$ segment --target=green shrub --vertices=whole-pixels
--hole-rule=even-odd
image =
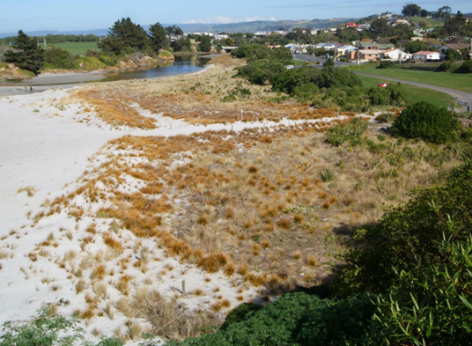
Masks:
[[[442,263],[446,258],[441,248],[441,244],[445,239],[452,243],[469,238],[472,227],[472,165],[468,164],[453,171],[448,178],[444,186],[414,191],[416,197],[403,206],[391,209],[377,224],[368,226],[357,230],[353,233],[354,245],[344,256],[348,265],[342,270],[338,279],[335,284],[338,295],[345,296],[354,293],[360,294],[366,291],[377,293],[383,293],[390,288],[397,277],[397,273],[404,271],[417,276],[429,269],[432,264]]]
[[[376,68],[380,69],[384,69],[393,68],[395,65],[393,61],[382,61]]]
[[[391,83],[387,85],[387,90],[390,94],[390,104],[396,106],[404,107],[411,103],[411,97],[410,93],[405,90],[401,85],[400,83],[394,84],[396,83]]]
[[[334,173],[332,169],[327,168],[321,171],[320,171],[318,175],[320,179],[324,182],[328,182],[334,179]]]
[[[360,118],[355,118],[350,121],[342,125],[337,125],[334,127],[330,128],[326,134],[326,138],[329,143],[335,146],[340,146],[346,141],[351,141],[351,145],[354,140],[359,139],[364,132],[368,126],[368,122]]]
[[[393,113],[389,112],[385,112],[387,113],[382,113],[378,120],[381,123],[389,123],[393,121],[395,117]]]
[[[420,138],[428,142],[437,143],[444,143],[455,139],[456,133],[460,127],[459,123],[454,117],[453,112],[449,111],[445,108],[441,108],[425,102],[420,102],[408,107],[393,122],[391,131],[394,136],[402,136],[406,138]]]
[[[49,48],[44,51],[44,67],[52,69],[73,69],[77,68],[76,58],[72,55],[67,50],[60,48]]]
[[[464,61],[460,68],[457,71],[457,72],[462,73],[469,74],[467,73],[472,73],[472,60],[466,60],[468,61]]]
[[[71,345],[77,340],[81,339],[80,333],[84,331],[78,328],[75,322],[59,315],[50,318],[48,308],[44,308],[38,311],[38,316],[28,322],[17,322],[9,321],[3,324],[2,329],[3,333],[0,337],[0,346],[41,346],[64,345]]]
[[[437,69],[437,71],[444,72],[445,72],[449,71],[452,65],[451,61],[444,61]]]
[[[251,316],[253,313],[262,309],[262,306],[252,303],[242,303],[237,307],[232,310],[227,316],[223,324],[220,329],[225,330],[231,325],[242,321]]]
[[[373,305],[370,296],[366,295],[359,298],[352,298],[338,302],[320,298],[314,295],[299,292],[286,294],[281,298],[258,311],[250,315],[250,317],[238,323],[234,323],[214,334],[209,334],[197,339],[190,339],[177,343],[170,343],[170,345],[193,346],[214,346],[247,345],[257,346],[270,345],[300,346],[325,345],[345,345],[350,341],[358,344],[362,341],[373,312]]]
[[[385,88],[378,87],[374,87],[369,89],[368,94],[371,104],[375,106],[378,105],[386,105],[390,104],[390,91]]]

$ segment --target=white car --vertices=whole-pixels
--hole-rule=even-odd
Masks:
[[[293,65],[292,65],[288,65],[284,67],[288,70],[295,68],[294,67]]]

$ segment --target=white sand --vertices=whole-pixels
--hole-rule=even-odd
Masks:
[[[69,279],[68,266],[62,269],[54,262],[61,259],[66,251],[75,250],[79,255],[74,265],[91,254],[108,250],[101,241],[87,245],[86,252],[82,253],[78,240],[86,234],[84,229],[93,221],[90,217],[78,223],[65,213],[55,214],[42,220],[35,226],[26,213],[36,214],[45,200],[51,200],[79,186],[77,180],[89,165],[96,165],[114,153],[108,149],[98,152],[109,140],[126,135],[147,135],[168,136],[223,129],[239,131],[244,128],[281,125],[272,123],[236,123],[232,125],[191,126],[183,122],[141,111],[143,115],[158,119],[159,128],[151,131],[112,127],[95,118],[90,123],[78,123],[85,116],[78,105],[59,106],[53,99],[59,100],[67,94],[67,90],[50,90],[43,93],[0,97],[0,239],[0,251],[14,256],[0,260],[3,267],[0,271],[0,324],[8,320],[24,320],[35,314],[35,310],[48,303],[57,303],[60,299],[67,300],[71,303],[58,311],[70,316],[75,309],[83,309],[85,293],[92,292],[91,286],[78,296],[75,291],[76,280]],[[162,250],[150,241],[143,241],[160,261],[149,264],[147,276],[132,267],[126,272],[136,277],[133,284],[136,288],[145,277],[152,277],[155,282],[154,287],[167,296],[173,296],[183,280],[187,281],[187,292],[197,288],[204,288],[205,294],[201,297],[183,298],[188,308],[207,307],[213,302],[212,292],[218,286],[220,294],[236,305],[236,290],[222,273],[212,274],[210,284],[203,280],[210,275],[193,266],[179,263],[176,259],[166,258]],[[90,332],[96,327],[109,337],[117,327],[123,327],[127,318],[117,311],[113,321],[105,317],[93,317],[86,328],[89,339],[94,339]],[[49,254],[33,262],[27,257],[37,244],[45,240],[52,231],[59,246],[48,248]],[[107,297],[102,303],[117,301],[122,295],[110,285]],[[137,241],[132,232],[124,231],[119,236],[127,245]],[[174,269],[165,278],[159,275],[165,265],[171,265]],[[32,197],[17,190],[32,186],[36,191]],[[131,178],[123,189],[132,189],[140,183]],[[60,229],[74,230],[74,239],[69,240]],[[98,231],[106,232],[109,226],[105,221],[98,226]],[[244,293],[247,300],[254,296],[255,289],[249,289]],[[78,205],[86,203],[82,195],[73,200]],[[138,255],[127,249],[124,254],[132,258]],[[116,260],[110,260],[107,268],[117,265]],[[97,206],[87,205],[91,210]]]

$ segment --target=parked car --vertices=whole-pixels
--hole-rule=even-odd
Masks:
[[[288,65],[284,67],[288,70],[295,68],[294,67],[293,65],[292,65]]]
[[[388,86],[388,83],[382,83],[377,85],[380,87],[385,88]]]

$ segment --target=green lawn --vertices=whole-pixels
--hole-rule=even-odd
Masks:
[[[49,46],[53,46],[57,48],[62,48],[68,50],[70,53],[75,54],[85,54],[87,50],[96,50],[98,49],[97,44],[97,42],[68,42],[64,43],[59,43],[48,45]]]
[[[431,103],[437,106],[446,106],[453,103],[453,99],[450,95],[440,92],[432,90],[405,84],[402,84],[402,87],[410,93],[412,97],[412,102],[414,103],[423,101]],[[378,78],[362,76],[357,76],[363,83],[366,88],[374,87],[384,82],[390,82]]]
[[[377,76],[394,78],[438,86],[472,93],[472,74],[461,74],[442,72],[423,71],[400,69],[377,69],[369,67],[358,71],[361,73],[371,74]]]
[[[427,22],[427,28],[432,27],[440,27],[444,25],[444,22],[434,20],[434,19],[419,17],[412,17],[411,20],[411,22],[416,23],[418,23],[423,20]]]

